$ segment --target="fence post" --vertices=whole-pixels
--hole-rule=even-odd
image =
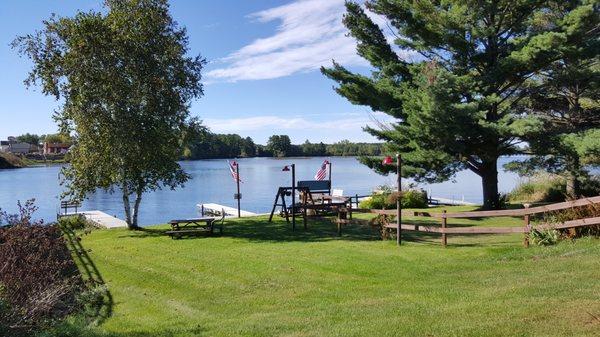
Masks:
[[[530,221],[530,214],[525,214],[524,217],[524,247],[527,248],[529,247],[529,241]],[[525,204],[523,205],[525,209],[529,208],[530,204]]]
[[[355,195],[356,201],[356,207],[358,210],[359,206],[359,198],[358,194]]]
[[[444,231],[447,226],[446,210],[443,210],[442,213],[442,230],[443,230],[442,234],[442,238],[441,240],[444,247],[447,245],[447,236],[445,232]]]

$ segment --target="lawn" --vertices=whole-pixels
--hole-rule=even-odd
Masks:
[[[449,236],[449,247],[443,248],[435,235],[408,235],[402,246],[397,248],[394,241],[381,241],[370,228],[350,226],[339,239],[332,224],[309,222],[309,229],[294,231],[280,219],[269,224],[264,217],[227,220],[223,236],[173,240],[160,233],[166,226],[154,226],[138,232],[123,230],[96,230],[82,236],[81,244],[90,260],[89,270],[95,268],[108,287],[112,300],[109,304],[112,313],[94,329],[94,334],[117,336],[462,336],[549,336],[598,335],[600,328],[600,240],[582,239],[553,246],[522,248],[522,235]],[[523,224],[521,219],[505,218],[490,220],[453,220],[450,224],[490,226]]]

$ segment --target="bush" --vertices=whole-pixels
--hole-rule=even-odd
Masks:
[[[66,217],[61,217],[58,222],[61,227],[63,228],[67,228],[71,230],[86,230],[94,227],[92,223],[89,222],[84,218],[80,216],[68,216]]]
[[[550,224],[555,223],[563,223],[567,221],[589,218],[600,217],[600,205],[596,204],[592,204],[584,206],[576,207],[562,210],[545,213],[542,218],[541,222]],[[560,229],[559,231],[562,236],[571,239],[584,236],[593,236],[600,237],[600,225],[593,225],[591,226],[578,227],[576,228]]]
[[[521,203],[548,202],[559,202],[565,200],[566,190],[566,184],[565,179],[557,175],[554,175],[545,173],[543,174],[537,174],[520,183],[507,195],[510,202]]]
[[[375,193],[371,195],[371,197],[360,202],[359,206],[360,208],[375,209],[395,209],[398,196],[398,192],[392,192],[384,191],[381,193]],[[426,208],[428,205],[427,193],[422,190],[411,190],[401,191],[401,208]]]
[[[12,336],[29,335],[34,331],[51,326],[75,311],[78,306],[77,296],[81,290],[83,283],[76,265],[57,225],[45,225],[41,222],[31,222],[32,214],[36,209],[31,199],[23,206],[19,203],[20,215],[10,215],[0,212],[0,224],[4,221],[8,226],[0,227],[0,280],[3,290],[0,296],[0,324]]]
[[[507,195],[510,202],[526,203],[543,202],[561,202],[566,200],[566,179],[560,175],[545,173],[537,173],[519,184]],[[591,176],[580,180],[580,191],[581,195],[586,197],[595,196],[600,194],[600,178],[597,176]]]
[[[556,230],[552,229],[545,229],[541,230],[533,229],[529,234],[529,240],[532,244],[537,245],[551,245],[555,244],[559,241],[560,237],[560,233]]]

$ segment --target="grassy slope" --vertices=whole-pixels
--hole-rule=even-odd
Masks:
[[[557,246],[522,248],[522,235],[449,237],[449,248],[440,247],[437,236],[411,236],[400,249],[391,241],[380,241],[370,229],[349,227],[341,238],[335,238],[333,225],[311,223],[308,231],[300,230],[294,233],[281,221],[270,224],[263,218],[227,222],[224,236],[218,237],[172,240],[160,234],[160,227],[153,227],[143,232],[129,232],[125,230],[99,230],[83,237],[82,242],[108,285],[114,299],[113,315],[98,328],[117,336],[400,336],[496,336],[517,335],[550,336],[592,335],[600,330],[600,307],[600,241],[584,238],[574,243],[564,242]],[[454,221],[454,225],[521,225],[521,220],[508,218],[494,221]]]
[[[26,166],[25,165],[22,160],[18,157],[12,154],[3,152],[0,152],[0,169],[18,168],[22,167]]]

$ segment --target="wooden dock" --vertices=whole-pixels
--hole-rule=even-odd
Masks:
[[[125,221],[118,218],[97,210],[90,211],[71,212],[59,215],[62,217],[67,216],[76,216],[76,215],[84,217],[87,220],[100,227],[109,229],[116,228],[126,228],[127,224]]]
[[[429,200],[429,204],[436,205],[449,205],[453,206],[464,205],[466,206],[471,205],[477,205],[477,204],[465,201],[464,200],[464,196],[462,200],[445,198],[437,197],[430,197]]]
[[[213,203],[206,203],[204,204],[197,204],[198,210],[202,213],[209,214],[220,215],[223,210],[226,216],[233,216],[237,217],[239,211],[235,208]],[[259,215],[259,214],[242,210],[240,212],[241,217],[251,217]]]

